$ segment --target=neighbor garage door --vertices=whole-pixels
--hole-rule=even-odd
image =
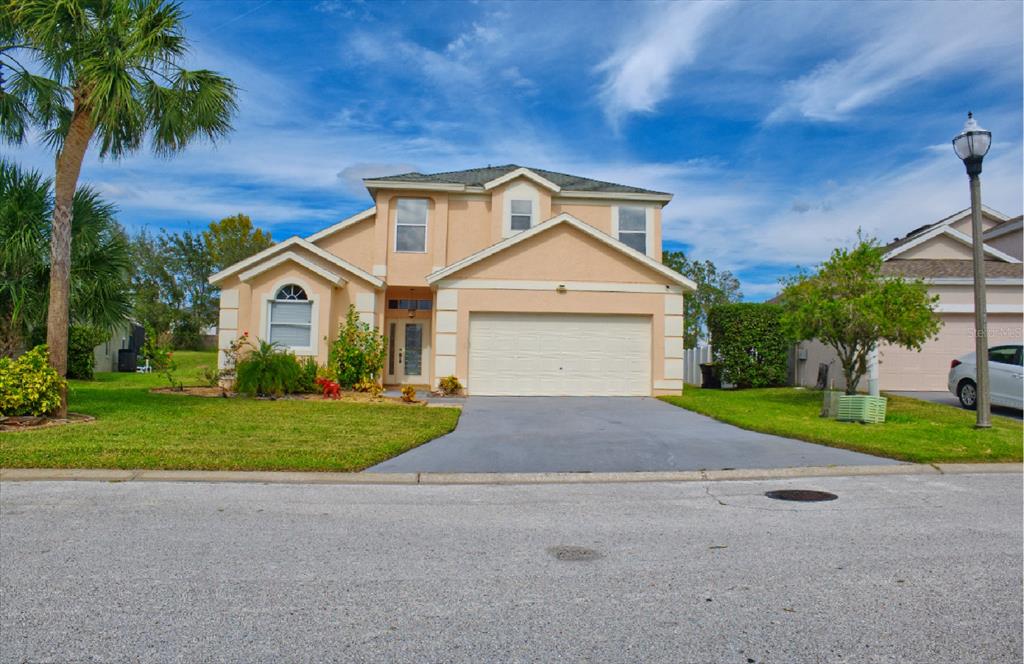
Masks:
[[[887,390],[947,391],[947,379],[951,360],[960,356],[974,351],[974,314],[953,314],[947,313],[942,315],[943,325],[938,338],[926,343],[920,352],[897,347],[883,346],[880,353],[881,364],[879,369],[880,389]],[[989,314],[987,319],[990,336],[990,346],[1018,340],[1021,327],[1021,316],[1012,314]]]
[[[651,391],[651,318],[642,316],[632,316],[496,313],[475,313],[470,319],[469,376],[468,392],[475,395],[495,395],[648,396]]]

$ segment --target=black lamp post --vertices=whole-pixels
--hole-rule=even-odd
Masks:
[[[962,131],[952,141],[957,156],[963,160],[969,177],[972,218],[972,235],[973,257],[976,365],[976,428],[990,428],[990,386],[989,379],[984,252],[981,204],[980,175],[982,171],[982,162],[991,145],[991,132],[979,127],[972,114],[968,112],[968,118]]]

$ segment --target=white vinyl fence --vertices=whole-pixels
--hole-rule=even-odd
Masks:
[[[684,383],[699,386],[702,380],[700,364],[711,362],[712,354],[712,348],[709,346],[701,346],[684,350]]]

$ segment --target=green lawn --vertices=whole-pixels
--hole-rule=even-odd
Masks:
[[[660,397],[664,401],[746,429],[918,463],[967,462],[1018,462],[1022,460],[1022,422],[1005,417],[994,416],[991,430],[973,429],[974,413],[947,406],[904,397],[889,396],[886,423],[868,425],[842,422],[818,417],[823,397],[819,391],[784,388],[738,390],[707,390],[687,386],[682,395]]]
[[[460,414],[456,409],[416,407],[388,403],[366,404],[311,400],[260,401],[242,398],[223,399],[149,393],[149,388],[169,386],[163,374],[105,374],[92,381],[71,381],[69,399],[71,411],[96,416],[95,422],[0,434],[0,467],[57,467],[74,468],[264,470],[359,471],[453,430]],[[178,376],[186,384],[198,385],[200,366],[215,364],[215,353],[177,352]]]

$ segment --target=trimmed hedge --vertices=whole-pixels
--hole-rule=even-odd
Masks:
[[[720,364],[722,380],[741,388],[781,386],[787,382],[787,356],[790,345],[781,325],[781,307],[766,303],[734,303],[714,306],[709,313],[708,326],[716,364]]]

